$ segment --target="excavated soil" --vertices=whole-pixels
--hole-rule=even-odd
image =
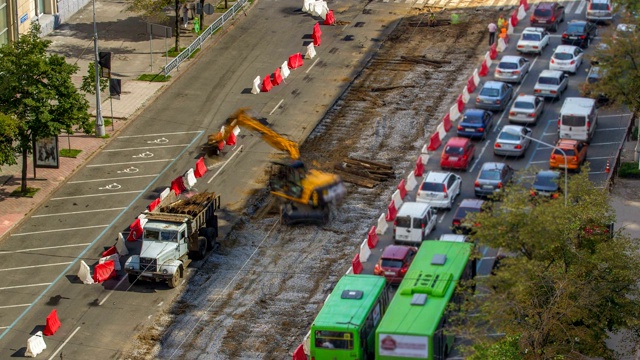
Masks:
[[[328,171],[344,157],[351,156],[394,165],[396,179],[368,189],[348,185],[349,194],[327,226],[280,227],[278,215],[257,211],[252,215],[245,215],[222,245],[220,253],[209,257],[170,310],[137,337],[136,352],[128,358],[143,359],[168,358],[185,359],[286,359],[301,342],[331,288],[350,266],[350,262],[367,232],[385,208],[397,183],[411,171],[421,147],[453,103],[486,50],[486,18],[497,18],[496,12],[469,10],[460,17],[465,21],[458,25],[420,26],[427,20],[423,13],[405,18],[384,43],[381,49],[301,147],[304,160]],[[252,204],[265,204],[266,191],[252,196]],[[444,12],[437,16],[447,19],[450,15]]]

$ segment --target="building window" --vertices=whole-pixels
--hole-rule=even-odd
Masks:
[[[7,10],[8,12],[7,7],[6,0],[0,0],[0,46],[1,46],[8,43],[8,37],[9,33],[8,31]]]

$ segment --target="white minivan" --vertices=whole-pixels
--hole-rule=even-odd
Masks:
[[[414,202],[404,202],[399,210],[394,222],[394,239],[396,243],[408,243],[420,245],[421,242],[427,239],[428,234],[435,229],[437,220],[436,212],[429,204]]]
[[[578,97],[568,97],[565,100],[561,109],[558,121],[558,126],[559,138],[590,142],[595,132],[597,124],[597,111],[594,99]]]

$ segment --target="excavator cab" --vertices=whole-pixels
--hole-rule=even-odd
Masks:
[[[301,198],[303,189],[302,182],[306,175],[306,169],[303,162],[296,160],[291,162],[278,162],[272,161],[270,173],[269,184],[271,191],[276,192],[283,193],[293,198]]]

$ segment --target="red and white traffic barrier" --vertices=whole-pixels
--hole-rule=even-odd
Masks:
[[[352,266],[353,274],[358,274],[362,273],[363,267],[363,266],[361,262],[360,255],[358,254],[356,254],[352,261]]]
[[[449,111],[449,114],[450,120],[455,121],[459,118],[461,114],[459,110],[459,108],[457,104],[453,104],[455,105],[452,105]]]
[[[447,132],[444,127],[444,125],[441,121],[441,123],[439,123],[436,129],[440,138],[440,139],[444,139],[446,136]],[[457,105],[454,105],[456,108],[457,111]]]
[[[489,68],[486,62],[486,60],[483,60],[481,64],[480,69],[478,72],[478,75],[482,77],[487,76],[489,72]]]
[[[498,55],[497,46],[498,46],[497,42],[494,42],[490,47],[489,54],[491,59],[494,60],[496,59]]]
[[[438,132],[437,131],[429,138],[429,142],[428,147],[427,146],[428,151],[434,151],[438,149],[442,143]]]
[[[269,92],[272,88],[273,86],[271,81],[270,74],[268,74],[268,75],[264,77],[260,90],[262,92]]]
[[[420,154],[417,159],[414,170],[414,175],[417,176],[421,177],[423,175],[425,167],[425,163],[424,160],[425,154]],[[426,155],[427,157],[428,159],[428,155]]]
[[[327,14],[329,10],[328,5],[327,7],[327,3],[328,2],[320,0],[322,1],[315,1],[312,6],[311,15],[321,17],[323,20],[326,19]]]
[[[281,84],[283,82],[283,78],[281,74],[281,70],[280,68],[276,68],[273,74],[272,79],[272,84],[273,86],[277,86]]]
[[[385,220],[388,221],[394,221],[397,214],[397,207],[395,206],[395,202],[392,198],[387,208],[387,214]]]
[[[46,323],[45,328],[43,331],[43,335],[47,336],[51,336],[55,334],[60,327],[61,323],[58,317],[57,310],[55,309],[54,308],[46,318]]]
[[[115,263],[113,260],[109,260],[95,266],[94,269],[93,280],[97,283],[101,283],[109,279],[116,277]]]
[[[478,69],[474,69],[474,71],[472,74],[472,78],[476,87],[479,86],[479,85],[481,81],[478,71]],[[473,92],[473,90],[470,90],[470,92]]]
[[[520,0],[520,5],[524,6],[525,11],[528,11],[529,9],[529,5],[527,0]]]
[[[399,192],[401,198],[403,199],[405,198],[407,194],[406,183],[405,179],[402,179],[397,187],[397,189]]]
[[[392,198],[394,202],[396,209],[400,209],[403,203],[404,202],[402,197],[400,196],[400,192],[401,191],[397,190],[392,194]]]
[[[443,118],[442,123],[446,132],[447,132],[451,129],[452,125],[452,123],[450,113],[447,113]]]
[[[316,53],[313,42],[312,44],[311,42],[307,47],[307,51],[305,55],[305,59],[311,59],[315,57],[316,55]]]
[[[519,20],[523,20],[526,16],[526,10],[524,6],[524,5],[521,4],[518,8],[517,19]]]
[[[353,267],[351,266],[345,273],[345,275],[348,275],[353,274]]]
[[[359,253],[360,258],[361,262],[367,262],[368,259],[371,254],[371,250],[369,247],[368,243],[368,239],[364,239],[360,246]]]
[[[25,352],[25,357],[35,357],[42,352],[47,348],[43,338],[43,334],[41,330],[36,333],[27,340],[27,344]]]
[[[333,10],[329,10],[323,23],[323,25],[334,25],[335,23],[335,19]]]
[[[488,66],[491,66],[492,64],[492,59],[490,55],[490,54],[489,50],[486,54],[485,52],[484,60],[486,61]]]
[[[253,80],[253,84],[251,92],[253,94],[259,94],[260,92],[261,79],[260,76],[258,76]]]
[[[306,13],[311,13],[313,9],[313,6],[315,2],[315,0],[304,0],[303,4],[302,11]]]
[[[290,72],[287,61],[284,61],[280,68],[281,70],[281,74],[283,78],[284,79],[285,79],[289,76]]]
[[[170,188],[167,188],[160,193],[160,197],[161,201],[165,199],[168,195],[169,197],[170,192],[171,192]]]
[[[386,220],[386,217],[384,213],[382,213],[379,217],[377,221],[376,232],[376,234],[384,234],[388,228],[388,224]]]
[[[465,104],[469,102],[470,98],[470,95],[467,86],[464,86],[462,92],[462,100]]]
[[[85,260],[81,260],[80,265],[80,267],[78,271],[77,276],[84,284],[89,284],[87,285],[93,284],[95,283],[91,275],[91,272],[89,266],[83,261]]]
[[[505,40],[503,38],[499,38],[497,43],[498,43],[497,47],[497,51],[499,52],[503,52],[506,48],[507,45],[506,44]]]
[[[379,239],[376,226],[372,226],[367,235],[367,240],[368,246],[371,250],[377,246]]]
[[[415,175],[415,171],[411,171],[407,177],[406,186],[407,191],[413,191],[415,187],[417,184],[417,180]]]
[[[302,58],[302,54],[301,53],[298,53],[291,55],[288,60],[287,65],[289,69],[295,69],[299,67],[303,66],[304,62]]]
[[[193,168],[188,169],[183,176],[183,183],[188,191],[192,190],[194,186],[197,182]],[[234,145],[235,143],[235,136],[234,134],[233,139],[234,137],[233,144],[228,142],[226,143],[229,145]],[[231,140],[231,135],[230,138]]]

